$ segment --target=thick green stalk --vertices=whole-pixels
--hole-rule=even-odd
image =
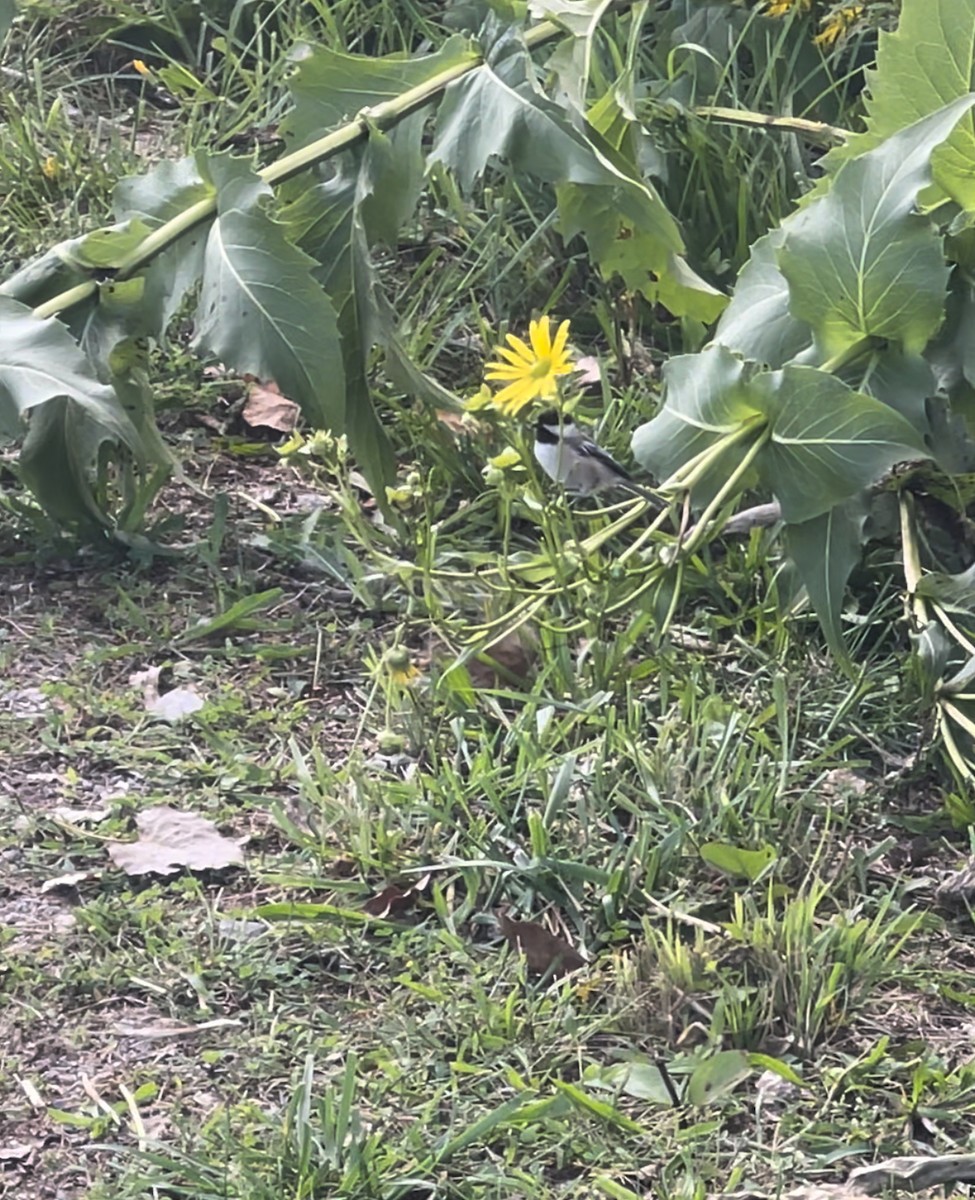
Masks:
[[[363,111],[350,123],[283,157],[258,172],[261,179],[272,186],[291,178],[314,165],[327,160],[367,139],[372,128],[386,128],[418,110],[439,96],[451,83],[483,65],[482,57],[473,51],[469,60],[446,69],[430,79],[390,100]],[[197,202],[153,231],[117,265],[114,278],[123,279],[132,275],[191,228],[212,218],[217,210],[217,202],[215,195]],[[50,317],[90,297],[97,289],[97,281],[91,280],[67,290],[34,309],[34,316],[41,318]],[[554,22],[544,21],[526,31],[525,42],[530,49],[551,40],[564,31]]]

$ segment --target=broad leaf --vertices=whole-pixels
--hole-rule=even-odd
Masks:
[[[963,572],[953,575],[932,572],[924,576],[919,582],[916,588],[916,594],[935,601],[950,611],[975,615],[975,565]]]
[[[725,298],[699,277],[679,258],[684,248],[678,225],[654,189],[637,176],[623,158],[589,126],[575,127],[564,110],[547,99],[535,86],[533,66],[522,42],[513,31],[497,42],[489,62],[450,85],[440,107],[430,162],[443,162],[455,172],[462,188],[468,191],[492,159],[505,159],[517,170],[557,186],[562,232],[566,239],[581,233],[589,242],[593,256],[607,275],[626,270],[628,286],[651,292],[657,276],[669,278],[668,306],[680,315],[693,309],[715,317]]]
[[[783,366],[812,344],[812,332],[808,325],[794,317],[790,311],[789,286],[777,263],[777,254],[785,239],[785,230],[781,227],[763,236],[752,245],[750,258],[740,273],[730,302],[721,316],[713,340],[751,360],[775,369]]]
[[[866,515],[866,506],[861,500],[853,500],[809,521],[787,526],[785,530],[785,542],[788,552],[795,563],[824,633],[828,646],[838,661],[846,663],[848,658],[841,621],[845,589],[851,573],[861,558],[862,531]]]
[[[831,152],[826,162],[835,171],[907,126],[975,90],[975,0],[902,0],[897,31],[880,33],[875,69],[867,71],[867,130]],[[975,209],[975,138],[971,114],[960,120],[933,156],[933,177],[938,190],[969,211]]]
[[[687,1102],[697,1107],[707,1105],[732,1090],[752,1073],[749,1056],[746,1052],[738,1050],[718,1051],[695,1068],[687,1082],[686,1093]]]
[[[289,88],[295,101],[295,107],[282,123],[280,132],[292,150],[313,141],[372,107],[397,98],[407,91],[428,83],[441,74],[476,64],[481,56],[466,38],[454,35],[434,54],[414,57],[394,56],[379,58],[346,54],[318,46],[301,62],[289,82]]]
[[[632,440],[632,452],[639,464],[662,481],[668,478],[676,469],[740,428],[743,422],[760,418],[763,411],[758,398],[752,394],[744,363],[723,346],[712,346],[699,354],[674,357],[664,366],[665,403],[658,415],[635,431]],[[730,472],[719,463],[694,492],[695,504],[705,504]],[[735,462],[749,442],[741,442],[734,448]],[[756,431],[758,437],[764,422],[758,421]]]
[[[309,422],[340,432],[345,426],[345,390],[343,360],[335,310],[327,295],[311,274],[315,262],[288,240],[283,229],[262,208],[271,191],[242,163],[225,156],[209,160],[208,169],[218,188],[218,214],[207,239],[204,277],[198,306],[195,345],[239,371],[276,382],[283,393],[298,403]]]
[[[927,412],[927,399],[935,394],[936,387],[934,373],[928,362],[919,355],[905,353],[893,344],[873,352],[865,362],[858,362],[840,373],[840,377],[854,390],[873,397],[894,409],[912,425],[919,436],[927,439],[932,431]]]
[[[728,875],[743,878],[751,882],[758,879],[778,857],[774,847],[767,844],[758,850],[747,850],[729,843],[710,842],[702,845],[699,852],[703,860]]]
[[[22,418],[31,410],[56,397],[70,398],[92,424],[96,425],[110,437],[121,440],[135,450],[140,446],[139,436],[122,409],[114,392],[98,380],[90,364],[65,326],[52,317],[41,321],[34,317],[30,308],[10,298],[0,297],[0,431],[14,439],[23,433]]]
[[[0,0],[0,45],[1,47],[17,13],[16,5],[14,0]]]
[[[754,392],[764,392],[763,407],[768,416],[771,437],[756,461],[761,478],[776,495],[786,522],[803,522],[828,511],[871,484],[896,462],[928,454],[919,434],[901,415],[880,401],[854,392],[833,376],[811,367],[787,366],[783,371],[757,378]]]
[[[813,327],[818,349],[825,357],[837,355],[867,336],[899,342],[908,352],[921,352],[942,320],[948,273],[939,236],[929,220],[914,212],[918,194],[930,178],[931,151],[945,138],[975,101],[974,95],[956,102],[897,134],[845,167],[826,196],[800,210],[784,223],[785,240],[777,258],[790,287],[790,312]]]
[[[195,158],[187,157],[174,162],[164,161],[154,166],[143,176],[122,178],[114,189],[114,210],[119,221],[137,220],[153,230],[184,214],[194,206],[213,201],[215,186],[203,179]],[[205,222],[189,228],[139,272],[145,280],[143,308],[147,330],[157,337],[162,335],[188,293],[202,278],[209,223]]]

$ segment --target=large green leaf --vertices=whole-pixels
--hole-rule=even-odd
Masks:
[[[14,0],[0,0],[0,45],[1,47],[11,26],[16,15],[17,10]]]
[[[798,570],[832,653],[841,662],[849,661],[841,621],[846,584],[853,569],[860,560],[863,525],[866,517],[866,507],[862,500],[854,499],[808,521],[786,526],[785,533],[786,547]]]
[[[99,381],[91,365],[66,327],[54,318],[39,320],[26,305],[7,297],[0,297],[0,431],[13,439],[22,435],[24,415],[58,397],[70,398],[88,422],[102,430],[108,437],[120,440],[137,452],[140,448],[140,439],[113,390]]]
[[[777,259],[789,284],[792,314],[812,326],[820,353],[835,356],[867,336],[899,342],[908,352],[920,352],[936,331],[942,318],[948,276],[941,241],[930,221],[915,212],[918,193],[930,178],[931,153],[975,101],[971,95],[903,130],[850,164],[839,174],[827,196],[793,214],[784,224],[785,240]]]
[[[927,399],[935,394],[936,386],[934,371],[926,360],[919,355],[906,353],[894,344],[873,351],[864,361],[858,360],[838,374],[854,390],[873,397],[894,409],[912,425],[920,437],[927,439],[931,434],[931,425],[927,412]]]
[[[762,416],[761,399],[752,392],[745,363],[723,346],[713,346],[698,354],[673,357],[664,367],[665,403],[658,415],[635,431],[632,440],[632,454],[641,465],[661,480],[666,479],[679,467],[740,428],[743,422]],[[711,498],[728,473],[719,462],[694,492],[695,504],[704,504]],[[734,454],[737,459],[749,443],[737,443]],[[762,431],[759,423],[754,436]]]
[[[828,155],[827,163],[834,171],[885,140],[898,131],[975,90],[975,0],[902,0],[897,31],[880,33],[875,69],[867,71],[867,129]],[[968,211],[975,209],[975,136],[971,114],[960,120],[933,156],[933,177],[939,191]]]
[[[192,206],[211,200],[215,192],[214,185],[203,178],[195,158],[187,157],[179,160],[160,162],[142,176],[122,178],[116,185],[113,198],[116,217],[120,221],[136,221],[153,230],[188,211]],[[143,312],[147,330],[157,337],[162,335],[188,293],[202,279],[209,222],[190,227],[150,261],[139,273],[145,278]]]
[[[752,246],[749,260],[740,273],[730,302],[720,318],[713,340],[749,359],[774,369],[781,367],[812,345],[812,332],[808,325],[796,318],[790,311],[789,286],[778,265],[777,254],[785,239],[785,230],[781,226],[757,240]]]
[[[778,372],[756,378],[752,393],[764,393],[762,406],[768,415],[771,437],[758,456],[757,467],[764,483],[774,492],[787,522],[803,522],[830,510],[869,485],[897,461],[927,456],[923,440],[913,426],[891,407],[871,397],[856,393],[835,377],[815,368],[791,365]]]
[[[282,392],[299,404],[306,418],[316,426],[343,431],[346,416],[344,368],[335,308],[311,272],[315,262],[288,240],[283,229],[263,209],[271,190],[240,161],[221,156],[210,159],[206,166],[218,190],[218,214],[207,238],[204,274],[197,314],[195,345],[239,371],[277,382]]]
[[[281,133],[291,149],[307,144],[379,103],[397,98],[404,92],[427,83],[445,71],[476,63],[480,56],[468,40],[460,35],[451,37],[437,52],[426,56],[407,57],[400,55],[377,58],[346,54],[318,46],[299,64],[288,84],[296,106],[281,124]]]
[[[624,271],[629,286],[651,291],[657,276],[668,278],[667,305],[676,313],[703,312],[710,320],[726,300],[680,259],[684,248],[679,227],[655,190],[590,126],[572,124],[566,111],[546,98],[536,87],[532,62],[515,30],[499,38],[487,63],[450,85],[439,110],[430,162],[443,162],[455,172],[461,187],[469,190],[492,159],[505,159],[514,169],[558,186],[558,200],[563,237],[585,235],[594,258],[607,275]]]

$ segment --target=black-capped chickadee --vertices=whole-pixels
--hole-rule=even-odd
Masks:
[[[534,448],[534,456],[545,473],[568,491],[587,496],[613,487],[617,487],[644,498],[658,507],[662,504],[659,498],[633,481],[627,471],[580,429],[568,414],[549,410],[542,413],[537,420]]]

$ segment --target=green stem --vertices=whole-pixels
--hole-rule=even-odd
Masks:
[[[373,128],[385,128],[408,116],[439,96],[451,83],[484,64],[480,54],[472,54],[470,60],[452,66],[394,98],[362,111],[352,122],[281,158],[257,173],[266,184],[274,186],[366,140]],[[216,195],[195,203],[153,231],[116,266],[115,278],[123,279],[133,274],[190,229],[212,218],[218,209]],[[93,279],[64,291],[33,310],[37,318],[51,317],[91,296],[97,289],[97,281]],[[543,21],[525,32],[525,43],[531,50],[565,32],[553,21]]]
[[[708,472],[719,458],[730,448],[753,434],[757,425],[766,422],[765,414],[755,414],[731,432],[725,435],[677,469],[658,490],[663,491],[679,489],[690,491]]]
[[[858,358],[867,350],[873,347],[876,343],[876,339],[871,334],[861,338],[820,365],[818,369],[828,373],[834,374],[852,361]]]
[[[680,547],[681,556],[689,556],[710,532],[709,525],[714,516],[735,490],[757,456],[770,439],[771,431],[767,426],[762,434],[749,449],[731,475],[705,509],[693,532]]]
[[[797,133],[812,141],[827,144],[834,142],[844,143],[852,136],[851,131],[824,123],[801,118],[777,116],[750,111],[717,106],[698,106],[692,110],[693,115],[725,123],[753,128],[768,128]]]
[[[919,548],[917,540],[912,500],[908,494],[901,493],[899,497],[899,509],[903,565],[906,589],[909,599],[909,603],[918,626],[923,627],[928,621],[927,605],[922,597],[916,594],[916,588],[922,577]]]

